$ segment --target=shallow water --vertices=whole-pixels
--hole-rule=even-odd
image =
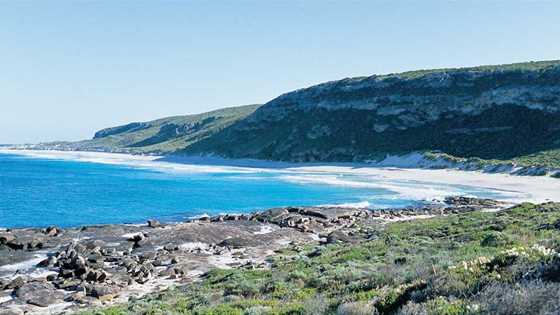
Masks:
[[[61,226],[75,226],[87,224],[118,223],[139,223],[153,217],[164,221],[177,221],[202,214],[239,213],[290,205],[328,205],[365,206],[376,208],[398,207],[425,202],[425,198],[453,194],[465,194],[483,197],[497,197],[500,192],[470,187],[443,185],[432,185],[411,181],[395,181],[384,185],[377,185],[375,178],[362,178],[350,175],[322,173],[316,174],[277,168],[268,170],[233,167],[199,165],[192,169],[185,167],[178,169],[141,167],[123,164],[118,165],[7,154],[0,154],[0,227]],[[403,194],[402,190],[413,191],[422,190],[417,194]]]

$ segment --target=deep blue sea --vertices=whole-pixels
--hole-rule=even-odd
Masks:
[[[66,227],[90,224],[121,223],[141,223],[152,217],[163,221],[179,221],[193,216],[208,214],[249,212],[274,207],[291,205],[360,204],[372,207],[396,207],[419,203],[413,198],[406,198],[391,190],[367,185],[334,185],[328,181],[297,181],[292,179],[313,175],[298,173],[287,173],[281,170],[262,171],[239,168],[211,168],[206,172],[200,167],[194,172],[111,164],[0,154],[0,227],[29,227],[55,225]],[[345,179],[343,175],[327,174],[327,179]],[[456,188],[467,193],[477,193],[467,188]],[[490,197],[492,192],[477,192]]]

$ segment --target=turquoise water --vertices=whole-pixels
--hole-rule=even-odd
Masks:
[[[377,187],[356,187],[309,182],[303,183],[286,180],[286,173],[281,170],[261,171],[236,168],[215,168],[208,172],[171,171],[128,166],[0,154],[0,227],[29,227],[55,225],[62,226],[76,226],[88,224],[121,223],[139,223],[151,218],[156,218],[163,221],[179,221],[196,215],[226,213],[241,213],[281,206],[365,203],[371,207],[397,207],[415,204],[420,201],[399,195],[391,190]],[[468,188],[454,187],[459,191],[492,197],[492,192],[476,191]],[[334,174],[332,178],[353,180]],[[314,175],[298,173],[296,177],[302,177]]]
[[[357,202],[378,197],[378,203],[386,206],[410,204],[409,200],[392,200],[383,198],[392,194],[385,190],[357,189],[325,185],[298,184],[280,180],[277,173],[214,172],[210,173],[193,173],[167,172],[123,166],[74,161],[33,158],[22,156],[0,154],[0,227],[48,226],[54,224],[61,226],[73,226],[103,223],[138,223],[154,217],[164,221],[175,221],[202,214],[215,214],[227,212],[244,212],[286,205],[312,205]]]

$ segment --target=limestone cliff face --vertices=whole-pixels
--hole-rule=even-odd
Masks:
[[[379,120],[385,122],[387,117],[394,117],[397,121],[386,128],[400,128],[415,127],[440,119],[447,114],[454,113],[458,115],[476,115],[496,106],[521,106],[553,113],[560,112],[560,62],[537,70],[529,70],[501,68],[490,70],[483,68],[443,70],[414,75],[405,73],[383,76],[374,76],[363,78],[346,79],[326,83],[285,94],[266,104],[252,117],[253,121],[260,120],[282,120],[292,110],[312,111],[318,109],[333,111],[344,109],[367,110],[379,115]]]
[[[346,79],[330,82],[284,94],[264,105],[246,119],[235,124],[223,131],[190,147],[186,151],[192,153],[215,153],[229,157],[246,157],[301,161],[332,160],[362,160],[387,154],[429,150],[435,150],[461,156],[475,156],[485,158],[508,158],[538,150],[560,147],[560,61],[552,61],[458,69],[428,70],[388,75]]]

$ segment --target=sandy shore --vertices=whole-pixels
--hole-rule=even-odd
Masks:
[[[270,172],[278,174],[280,179],[296,183],[321,184],[362,188],[378,188],[387,189],[398,193],[400,198],[408,198],[420,200],[431,200],[454,194],[454,189],[461,187],[475,187],[480,190],[487,190],[496,193],[495,199],[512,202],[543,202],[551,200],[560,200],[560,180],[544,176],[518,176],[499,173],[495,174],[483,173],[479,171],[465,171],[450,169],[428,169],[377,167],[362,163],[291,163],[256,160],[233,160],[211,157],[194,157],[134,155],[114,153],[63,151],[11,150],[0,150],[0,153],[25,155],[30,157],[58,159],[110,164],[128,165],[134,167],[155,169],[163,171],[178,172],[225,173],[229,172],[244,173]]]

